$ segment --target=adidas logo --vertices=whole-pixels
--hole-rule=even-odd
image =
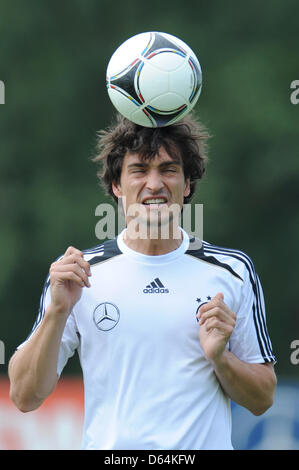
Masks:
[[[145,289],[143,289],[143,293],[169,293],[169,290],[166,288],[164,286],[160,280],[159,278],[155,278],[154,281],[147,285]]]

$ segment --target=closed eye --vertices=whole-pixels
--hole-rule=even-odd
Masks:
[[[165,174],[171,173],[169,174],[174,174],[178,173],[178,168],[174,167],[166,167],[162,169],[161,168],[161,172]]]

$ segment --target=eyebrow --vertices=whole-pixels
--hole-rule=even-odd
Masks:
[[[178,159],[174,159],[176,160],[167,161],[163,162],[158,165],[159,168],[162,168],[173,165],[182,166],[182,162]],[[132,163],[127,166],[128,169],[134,167],[145,168],[149,166],[149,164],[145,162],[134,162],[136,163]]]

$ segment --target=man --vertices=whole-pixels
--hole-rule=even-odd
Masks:
[[[145,129],[120,117],[114,129],[100,133],[97,160],[103,162],[101,177],[107,191],[117,201],[122,199],[127,227],[118,237],[90,250],[82,251],[70,246],[63,256],[53,263],[42,295],[39,314],[31,335],[18,349],[10,361],[11,398],[20,410],[29,411],[37,408],[53,390],[68,358],[78,350],[84,377],[85,401],[85,418],[82,448],[90,449],[231,449],[231,431],[230,398],[258,416],[272,405],[276,381],[273,365],[275,361],[266,326],[262,289],[250,257],[239,251],[221,248],[189,237],[178,225],[178,220],[170,209],[188,203],[195,190],[195,185],[205,171],[205,142],[208,134],[190,115],[174,125],[157,129]],[[153,219],[155,236],[150,237]],[[135,209],[139,209],[137,226]],[[167,227],[168,237],[163,236]]]

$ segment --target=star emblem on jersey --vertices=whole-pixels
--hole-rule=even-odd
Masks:
[[[108,302],[103,302],[98,305],[95,309],[93,315],[93,319],[96,326],[99,330],[104,331],[108,331],[114,328],[117,324],[119,322],[120,314],[118,307],[112,303]]]
[[[154,281],[150,282],[150,284],[146,285],[146,286],[143,290],[144,293],[148,293],[152,294],[157,293],[169,293],[169,291],[163,284],[160,280],[159,278],[155,278]]]
[[[201,298],[197,298],[196,300],[198,303],[199,304],[196,310],[195,316],[196,314],[197,316],[197,312],[198,314],[200,307],[201,309],[201,306],[209,302],[212,298],[209,294],[208,296]],[[196,318],[197,322],[199,322],[199,320],[200,319]]]

